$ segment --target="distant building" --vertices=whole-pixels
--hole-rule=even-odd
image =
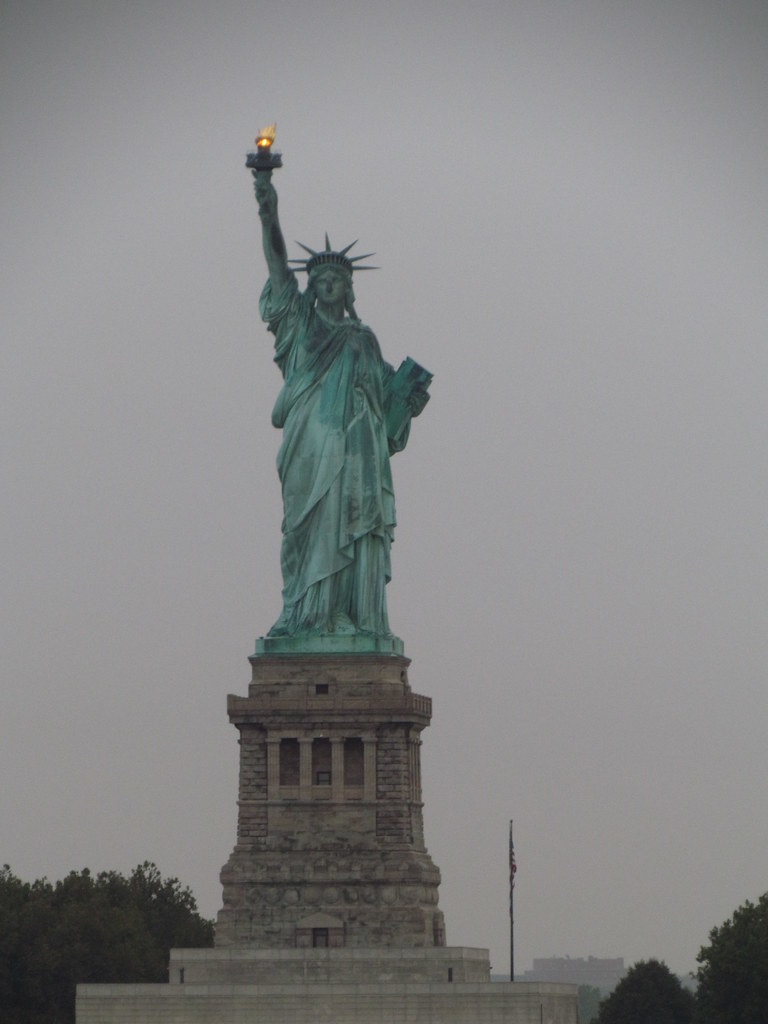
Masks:
[[[586,958],[557,957],[545,958],[533,958],[533,969],[523,973],[516,979],[525,982],[555,982],[588,985],[598,988],[604,996],[612,991],[625,974],[624,961],[623,957],[615,958],[598,958],[590,956]]]

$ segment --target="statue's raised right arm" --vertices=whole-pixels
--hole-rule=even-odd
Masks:
[[[262,225],[262,234],[263,248],[268,269],[273,295],[279,296],[288,280],[289,270],[287,258],[287,252],[278,217],[278,199],[276,191],[271,182],[272,170],[253,170],[254,189],[259,208],[259,215]]]

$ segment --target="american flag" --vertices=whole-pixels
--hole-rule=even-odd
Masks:
[[[510,915],[512,912],[512,895],[515,883],[516,865],[513,838],[513,824],[510,820],[509,835],[509,860],[510,882]]]

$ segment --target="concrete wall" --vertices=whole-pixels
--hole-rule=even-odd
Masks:
[[[78,985],[77,1002],[77,1024],[266,1024],[422,1024],[578,1024],[576,986],[487,983],[483,984],[381,985],[196,986],[190,985]]]
[[[201,985],[222,984],[287,984],[310,983],[363,984],[400,983],[488,983],[490,978],[489,950],[458,947],[407,949],[360,948],[279,950],[257,950],[238,947],[226,949],[172,949],[170,959],[169,980],[172,985],[181,983]]]

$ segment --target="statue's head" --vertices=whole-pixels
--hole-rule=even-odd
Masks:
[[[372,253],[350,258],[347,254],[356,242],[351,243],[341,250],[337,251],[333,250],[326,233],[324,250],[318,251],[313,250],[301,243],[297,243],[309,254],[308,258],[289,260],[292,263],[301,265],[297,268],[307,270],[309,278],[307,291],[314,300],[320,297],[323,301],[333,302],[344,296],[344,308],[352,318],[358,319],[354,308],[354,294],[352,284],[353,270],[377,269],[373,267],[361,266],[355,267],[356,262],[368,258]]]
[[[312,269],[309,273],[308,290],[316,298],[320,298],[328,302],[333,302],[348,295],[352,295],[352,273],[342,266],[331,264],[323,264]]]
[[[351,272],[342,266],[329,263],[314,267],[309,273],[309,279],[306,291],[313,302],[319,300],[322,304],[332,307],[341,302],[346,313],[353,319],[358,319],[354,306],[355,297],[353,289]]]

